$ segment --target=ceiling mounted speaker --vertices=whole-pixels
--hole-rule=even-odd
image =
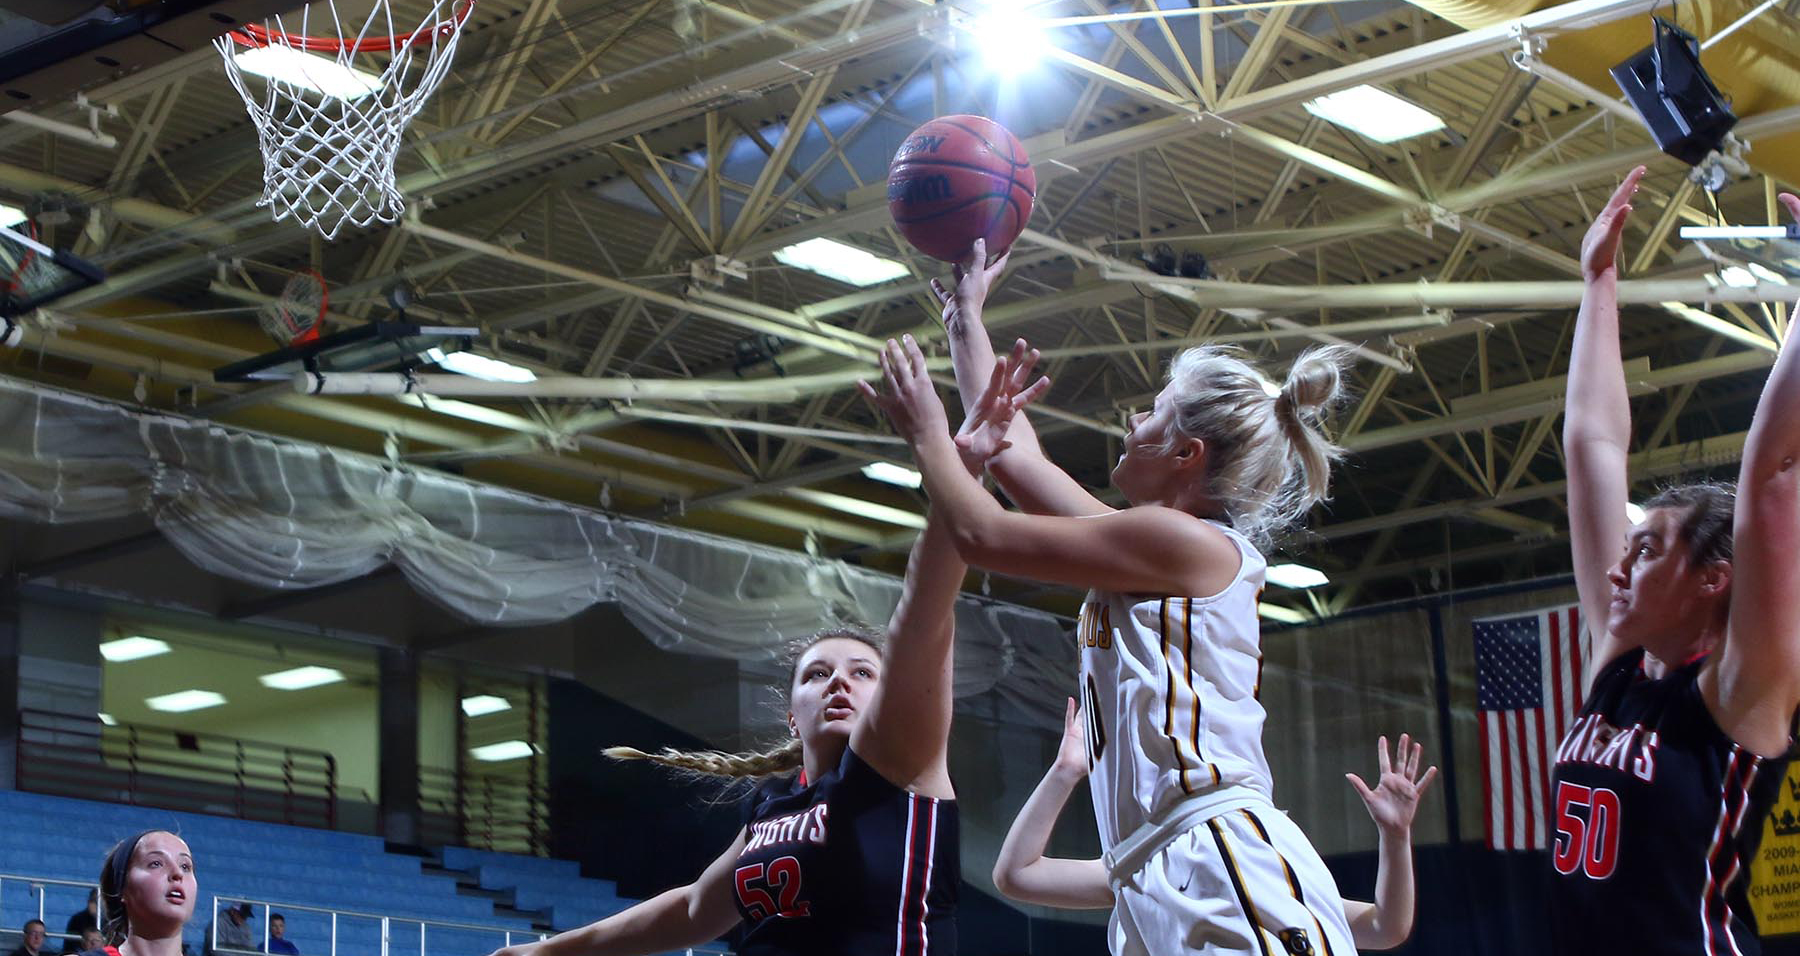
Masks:
[[[1653,44],[1614,67],[1609,71],[1649,129],[1660,150],[1692,166],[1697,166],[1719,148],[1738,119],[1699,62],[1699,46],[1694,36],[1660,18],[1653,18],[1654,36]]]

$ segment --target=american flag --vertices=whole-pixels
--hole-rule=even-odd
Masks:
[[[1548,787],[1557,748],[1579,710],[1582,669],[1586,657],[1576,605],[1523,614],[1480,619],[1473,622],[1478,706],[1484,776],[1484,807],[1489,848],[1515,850],[1547,848]]]

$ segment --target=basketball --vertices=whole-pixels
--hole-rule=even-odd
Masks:
[[[990,256],[1007,250],[1022,232],[1033,208],[1037,180],[1022,146],[1009,130],[989,119],[966,114],[935,118],[910,133],[891,161],[888,182],[888,204],[894,222],[909,242],[925,255],[951,263],[965,259],[975,238],[985,238]]]

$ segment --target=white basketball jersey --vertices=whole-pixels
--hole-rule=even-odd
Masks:
[[[1265,712],[1258,699],[1262,662],[1257,604],[1264,582],[1266,560],[1244,536],[1217,522],[1211,522],[1228,536],[1242,555],[1239,570],[1229,586],[1211,597],[1157,597],[1091,591],[1082,608],[1077,629],[1090,765],[1090,788],[1103,849],[1109,850],[1157,813],[1188,798],[1227,785],[1247,787],[1272,800],[1270,773],[1261,743]]]

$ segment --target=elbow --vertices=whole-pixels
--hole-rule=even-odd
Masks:
[[[997,891],[1004,897],[1008,899],[1017,900],[1017,887],[1013,871],[1003,861],[996,864],[992,874],[993,882]]]
[[[1398,947],[1407,941],[1411,934],[1412,923],[1410,918],[1404,922],[1398,925],[1380,927],[1373,940],[1370,940],[1366,948],[1378,950],[1389,950]]]

